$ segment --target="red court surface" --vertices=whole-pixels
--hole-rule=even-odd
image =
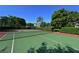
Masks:
[[[0,37],[1,37],[7,33],[5,32],[0,32]]]
[[[75,37],[79,37],[79,35],[75,34],[72,34],[60,32],[53,32],[53,34],[57,34],[67,36]]]

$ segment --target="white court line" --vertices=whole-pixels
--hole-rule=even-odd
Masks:
[[[13,53],[14,45],[14,44],[15,32],[13,32],[13,38],[12,42],[11,53]]]
[[[55,42],[61,44],[61,45],[65,45],[64,43],[58,42],[59,41],[53,40],[53,42]],[[49,39],[48,37],[45,36],[39,36],[46,39],[48,38]],[[78,48],[75,48],[73,47],[76,50],[79,50]],[[52,40],[51,40],[52,41]]]

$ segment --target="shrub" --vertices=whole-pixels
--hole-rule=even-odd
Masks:
[[[58,31],[63,32],[73,34],[79,34],[79,28],[71,27],[64,27],[62,28]]]

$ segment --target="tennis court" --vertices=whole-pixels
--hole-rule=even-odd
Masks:
[[[32,47],[37,48],[39,47],[42,42],[47,42],[49,48],[50,47],[55,47],[56,44],[59,44],[63,47],[67,45],[68,46],[70,46],[74,48],[75,49],[79,50],[79,38],[77,37],[73,37],[65,36],[57,34],[52,34],[47,32],[41,31],[37,30],[39,31],[31,31],[27,30],[29,31],[19,32],[6,32],[6,34],[1,37],[0,40],[0,52],[3,53],[26,53],[28,49]]]

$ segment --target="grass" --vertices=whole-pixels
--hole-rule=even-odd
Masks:
[[[41,46],[39,45],[43,42],[47,42],[49,48],[50,47],[55,47],[56,44],[60,44],[62,47],[66,46],[66,45],[74,48],[79,49],[79,38],[71,37],[64,36],[55,34],[51,34],[46,32],[41,31],[37,31],[33,32],[35,31],[32,31],[28,32],[15,32],[14,43],[14,50],[13,48],[14,51],[12,52],[17,53],[23,53],[27,52],[28,49],[32,47],[34,47],[36,49]],[[11,32],[12,33],[8,33],[6,37],[5,36],[3,41],[0,41],[0,50],[3,48],[7,47],[5,50],[4,48],[2,52],[9,52],[10,54],[11,50],[13,35],[13,33]],[[46,34],[41,34],[41,33],[45,33]],[[8,39],[10,40],[5,40]]]

